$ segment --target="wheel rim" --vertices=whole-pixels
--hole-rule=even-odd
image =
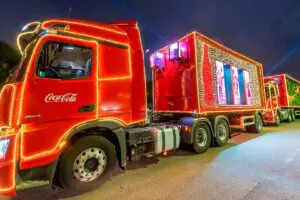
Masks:
[[[223,123],[219,125],[217,131],[218,138],[222,141],[225,141],[227,136],[227,129],[225,124]]]
[[[89,182],[93,181],[99,177],[104,171],[107,163],[107,159],[106,155],[104,151],[98,148],[90,148],[85,150],[79,154],[75,161],[73,165],[73,174],[75,179],[81,182]]]
[[[201,128],[199,128],[198,132],[197,130],[196,141],[197,141],[196,144],[200,147],[204,147],[207,143],[208,138],[207,134],[208,134],[206,130],[207,129]]]

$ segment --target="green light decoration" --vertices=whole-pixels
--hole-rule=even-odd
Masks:
[[[287,77],[286,80],[287,87],[288,93],[288,98],[290,107],[291,106],[300,106],[300,84],[299,84],[296,82],[292,80]]]

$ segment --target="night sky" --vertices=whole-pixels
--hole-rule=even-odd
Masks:
[[[34,0],[1,0],[0,9],[0,40],[3,40],[15,46],[15,38],[17,33],[25,23],[36,20],[41,20],[49,18],[68,17],[104,22],[108,22],[120,19],[137,19],[142,29],[142,35],[144,43],[144,49],[149,49],[150,53],[163,46],[179,38],[190,31],[196,30],[241,53],[264,64],[264,74],[273,73],[273,74],[286,72],[295,77],[300,79],[300,0],[291,1],[287,0],[239,0],[235,1],[225,0],[116,0]],[[71,14],[67,11],[72,8]]]

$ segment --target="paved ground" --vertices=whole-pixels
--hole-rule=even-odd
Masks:
[[[98,189],[92,192],[71,197],[63,191],[34,193],[26,195],[22,199],[103,199],[113,200],[116,199],[145,199],[158,200],[167,199],[228,200],[257,200],[261,199],[265,200],[300,199],[300,119],[292,124],[282,124],[280,128],[266,127],[263,134],[259,135],[241,133],[230,140],[230,144],[223,148],[212,148],[205,154],[199,155],[179,150],[168,155],[168,158],[162,157],[158,158],[146,159],[141,162],[130,164],[126,173],[117,171],[111,180]]]

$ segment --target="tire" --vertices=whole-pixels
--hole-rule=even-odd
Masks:
[[[230,132],[230,128],[229,128],[228,124],[225,119],[219,119],[216,125],[216,130],[215,135],[216,133],[215,142],[216,146],[220,146],[219,147],[226,145],[228,142]]]
[[[210,128],[208,124],[204,122],[199,122],[195,127],[193,131],[193,142],[192,146],[194,151],[198,154],[200,154],[206,152],[210,146],[211,142],[212,136]]]
[[[61,183],[63,187],[71,192],[77,193],[78,192],[86,192],[98,187],[108,179],[111,175],[111,173],[114,168],[116,164],[116,153],[114,145],[110,141],[105,138],[101,136],[88,136],[81,138],[72,146],[65,152],[60,161],[59,168],[59,178]]]
[[[281,119],[279,115],[280,114],[276,114],[275,121],[275,125],[278,126],[281,124]]]
[[[260,133],[262,129],[263,125],[263,121],[261,116],[257,114],[255,116],[255,124],[248,126],[245,127],[245,128],[247,132],[256,133]]]
[[[295,115],[295,111],[292,109],[291,111],[292,121],[295,121],[296,117]]]
[[[292,113],[289,109],[288,114],[288,118],[287,120],[290,124],[293,120],[292,115]]]

